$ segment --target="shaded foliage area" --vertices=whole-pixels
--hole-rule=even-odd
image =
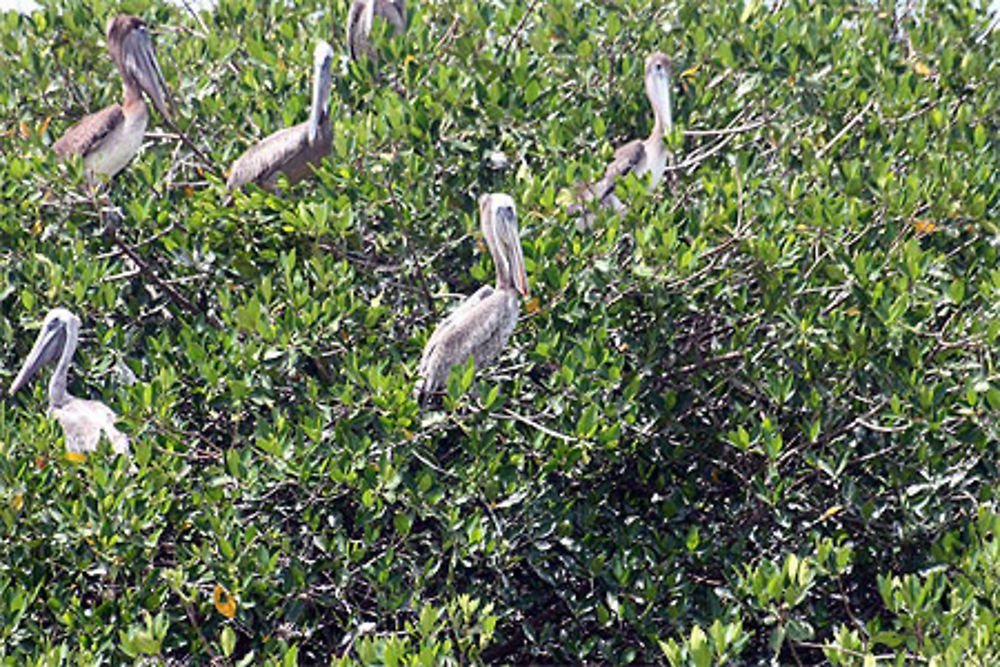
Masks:
[[[59,164],[48,146],[73,120],[119,98],[120,87],[100,37],[112,4],[65,2],[29,16],[3,15],[0,90],[0,381],[9,382],[46,308],[65,305],[85,321],[70,388],[114,406],[133,441],[138,473],[103,452],[80,464],[65,461],[58,427],[43,414],[45,386],[0,405],[0,656],[104,664],[142,655],[252,663],[497,661],[602,662],[861,662],[867,657],[990,662],[998,648],[995,589],[998,383],[993,365],[998,319],[998,57],[996,37],[978,41],[984,19],[966,2],[930,2],[918,19],[851,3],[757,3],[712,8],[703,3],[442,0],[415,7],[405,36],[377,35],[379,63],[342,64],[333,86],[334,149],[315,179],[271,196],[253,188],[225,206],[224,167],[254,140],[306,117],[312,47],[318,37],[344,49],[345,2],[278,5],[228,1],[195,17],[179,7],[124,5],[149,20],[179,125],[210,163],[153,116],[145,149],[109,189],[126,218],[118,234],[144,265],[140,269],[106,236],[78,163]],[[478,239],[475,197],[493,189],[515,196],[533,294],[506,355],[485,373],[455,372],[443,412],[421,413],[412,395],[414,367],[433,325],[464,295],[493,278],[493,268]],[[643,58],[654,49],[672,54],[679,74],[670,174],[655,194],[631,177],[618,186],[630,209],[582,231],[563,213],[575,180],[599,176],[615,144],[647,133],[651,123],[641,81]]]

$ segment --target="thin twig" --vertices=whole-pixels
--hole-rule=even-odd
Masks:
[[[540,0],[533,0],[533,1],[521,18],[513,33],[511,35],[503,49],[505,51],[509,51],[513,43],[519,36],[528,18],[533,12]]]
[[[578,442],[579,438],[563,434],[553,430],[529,418],[515,413],[509,410],[504,410],[499,416],[504,417],[521,422],[550,436],[568,442]]]
[[[99,281],[101,284],[121,281],[130,279],[141,273],[141,269],[134,269],[102,277]]]
[[[748,132],[768,124],[774,118],[774,114],[772,116],[739,126],[730,128],[703,130],[688,129],[683,132],[685,136],[695,137],[710,136],[723,136]]]
[[[460,21],[460,13],[456,15],[449,27],[435,46],[433,50],[436,54],[434,59],[421,78],[419,83],[422,83],[430,74],[446,52],[454,38],[454,33]],[[447,39],[449,44],[442,50],[442,47]]]
[[[211,645],[204,635],[198,622],[192,605],[189,603],[184,606],[188,616],[200,640],[208,653],[213,664],[218,663],[219,657],[213,650]]]
[[[882,433],[892,433],[903,432],[909,429],[911,425],[891,426],[885,426],[872,423],[859,417],[856,421],[857,424],[870,430]]]
[[[805,641],[794,642],[802,647],[827,651],[833,651],[859,658],[873,657],[877,661],[892,661],[899,657],[896,653],[885,654],[875,654],[865,653],[844,647],[828,644],[823,644]],[[926,658],[906,651],[905,656],[908,660],[924,663],[929,662]]]
[[[744,350],[736,350],[731,352],[699,361],[699,362],[682,367],[671,373],[667,376],[685,375],[700,370],[709,366],[715,365],[742,358],[744,355]]]
[[[189,0],[182,0],[183,5],[190,15],[196,19],[204,32],[204,34],[199,36],[205,39],[211,32],[198,12],[196,12],[188,1]]]
[[[117,229],[121,215],[110,207],[111,201],[108,196],[109,207],[105,208],[99,207],[96,197],[96,192],[91,190],[92,202],[97,211],[104,228],[104,232],[115,245],[131,260],[158,286],[176,303],[184,309],[194,314],[200,314],[200,310],[189,300],[165,281],[158,276],[149,263],[144,260],[140,255],[118,236]],[[207,320],[215,327],[221,328],[221,322],[210,313],[206,313]],[[118,220],[110,219],[112,214]]]
[[[845,136],[854,126],[858,124],[867,113],[875,105],[875,99],[874,97],[869,100],[868,104],[851,119],[826,145],[817,152],[817,158],[821,158],[825,154]]]
[[[164,117],[164,122],[176,133],[183,143],[189,147],[202,161],[207,169],[219,177],[224,180],[224,175],[219,169],[217,164],[206,155],[187,137],[186,133],[169,118]]]
[[[391,176],[389,174],[387,183],[376,183],[387,191],[391,205],[395,213],[396,217],[404,236],[404,240],[407,251],[415,265],[418,277],[431,314],[435,311],[433,298],[429,289],[422,266],[414,250],[407,223],[405,219],[401,208],[395,196]]]

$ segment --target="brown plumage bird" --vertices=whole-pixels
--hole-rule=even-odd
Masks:
[[[164,117],[169,118],[167,103],[169,95],[147,31],[145,22],[135,16],[121,15],[110,20],[107,27],[107,48],[121,75],[124,91],[124,103],[111,105],[97,112],[84,117],[68,129],[62,137],[53,144],[54,151],[62,158],[80,154],[88,173],[114,176],[132,159],[141,146],[148,119],[148,112],[143,97],[144,93]]]
[[[645,91],[654,112],[654,124],[650,136],[643,140],[634,140],[616,149],[613,160],[608,166],[603,177],[595,183],[584,185],[579,194],[579,200],[568,208],[569,215],[581,215],[583,224],[589,226],[594,220],[589,204],[596,201],[602,207],[612,208],[616,211],[624,210],[624,206],[615,193],[615,185],[618,179],[631,172],[640,177],[650,173],[649,188],[654,189],[662,180],[668,157],[668,150],[663,140],[664,134],[672,133],[671,89],[672,63],[665,54],[657,52],[647,57],[645,65]]]
[[[227,183],[229,190],[237,190],[252,181],[266,190],[275,191],[282,173],[291,185],[311,175],[315,169],[330,152],[332,147],[332,129],[328,103],[331,86],[331,73],[334,56],[333,48],[326,41],[320,41],[314,51],[313,93],[309,119],[294,126],[280,130],[268,136],[244,152],[232,165]]]
[[[478,370],[496,358],[515,329],[519,313],[519,296],[528,296],[529,291],[518,227],[514,200],[509,195],[495,193],[482,196],[479,201],[481,226],[484,238],[494,260],[497,274],[495,287],[485,286],[463,301],[459,307],[435,329],[426,345],[417,370],[416,394],[422,403],[426,404],[431,396],[442,391],[453,366],[466,363],[471,355]]]
[[[407,21],[405,0],[353,0],[347,16],[347,33],[349,54],[352,60],[358,60],[363,55],[367,55],[369,59],[374,58],[374,51],[369,38],[374,22],[374,17],[378,16],[392,24],[396,36],[400,34],[406,29]]]

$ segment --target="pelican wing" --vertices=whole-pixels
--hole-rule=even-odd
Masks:
[[[308,123],[306,122],[273,133],[243,153],[232,165],[227,185],[230,190],[235,190],[250,182],[262,184],[269,180],[298,154],[306,150],[308,146]]]
[[[516,326],[518,314],[518,299],[513,290],[492,290],[483,298],[476,298],[487,288],[483,288],[469,299],[450,317],[439,326],[430,339],[418,367],[419,380],[417,384],[418,395],[423,396],[443,389],[453,365],[464,363],[472,355],[477,369],[487,365],[498,355]]]
[[[620,147],[615,151],[614,159],[608,166],[603,177],[590,188],[595,200],[603,202],[608,195],[613,193],[615,185],[618,179],[635,170],[643,163],[646,157],[645,146],[641,140],[634,140]]]
[[[461,304],[444,320],[438,325],[426,344],[425,349],[420,365],[422,367],[426,360],[438,343],[453,327],[456,321],[460,321],[464,318],[466,313],[480,302],[489,297],[494,291],[490,285],[484,285],[472,295],[463,300]]]
[[[85,156],[100,148],[106,138],[111,134],[114,129],[124,122],[124,113],[120,104],[114,104],[102,110],[86,116],[70,127],[53,145],[53,149],[59,157],[64,158],[73,155]]]
[[[117,416],[109,407],[100,402],[73,398],[63,407],[53,407],[51,411],[64,429],[67,450],[71,452],[88,452],[96,450],[102,433],[107,437],[114,451],[119,454],[129,455],[128,438],[114,426]]]
[[[375,9],[375,15],[381,16],[394,26],[394,31],[397,35],[403,32],[406,27],[406,13],[405,0],[376,0]]]

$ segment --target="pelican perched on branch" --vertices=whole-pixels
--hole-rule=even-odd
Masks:
[[[68,129],[62,137],[53,144],[54,151],[62,158],[80,154],[88,173],[114,176],[132,159],[141,146],[148,119],[148,111],[142,96],[144,92],[165,119],[169,119],[167,104],[169,95],[144,22],[135,16],[121,15],[110,20],[107,27],[107,48],[121,75],[124,91],[124,104],[114,104],[83,118]]]
[[[453,366],[466,363],[471,355],[477,369],[489,364],[500,352],[515,328],[519,312],[519,295],[528,296],[529,291],[513,199],[507,194],[495,193],[481,196],[479,202],[481,227],[485,241],[493,257],[497,275],[495,287],[484,286],[467,299],[445,320],[436,328],[427,343],[417,370],[419,377],[415,391],[422,402],[446,387],[448,376]]]
[[[57,419],[63,427],[67,449],[71,452],[89,452],[96,450],[102,431],[108,439],[114,452],[129,456],[128,438],[113,425],[118,418],[113,411],[102,402],[77,398],[70,395],[67,390],[67,374],[77,343],[80,320],[66,309],[57,308],[50,311],[45,318],[35,344],[9,389],[12,396],[45,364],[58,358],[58,362],[49,384],[49,413]]]
[[[331,85],[331,73],[334,56],[333,48],[326,42],[320,40],[315,49],[312,100],[309,119],[302,123],[273,133],[243,153],[232,165],[227,185],[230,190],[236,190],[253,181],[266,190],[273,191],[277,188],[280,174],[284,174],[291,185],[314,173],[312,167],[318,167],[325,156],[329,155],[332,145],[332,130],[328,104]]]
[[[651,133],[646,140],[634,140],[616,149],[614,159],[606,169],[604,176],[597,182],[584,186],[579,195],[580,200],[569,207],[568,213],[572,215],[582,215],[584,225],[591,225],[593,216],[588,209],[590,202],[597,201],[601,207],[609,207],[617,211],[623,210],[624,206],[615,193],[615,185],[618,179],[631,172],[640,177],[650,173],[649,188],[654,189],[662,180],[668,157],[668,150],[662,138],[673,131],[671,104],[671,79],[672,65],[668,57],[662,53],[656,52],[647,57],[645,65],[645,91],[654,112],[654,125]]]
[[[358,60],[363,55],[367,55],[371,60],[374,56],[374,50],[369,39],[375,16],[379,16],[393,25],[395,35],[401,34],[406,28],[407,22],[405,0],[353,0],[347,16],[347,33],[349,54],[352,60]]]

